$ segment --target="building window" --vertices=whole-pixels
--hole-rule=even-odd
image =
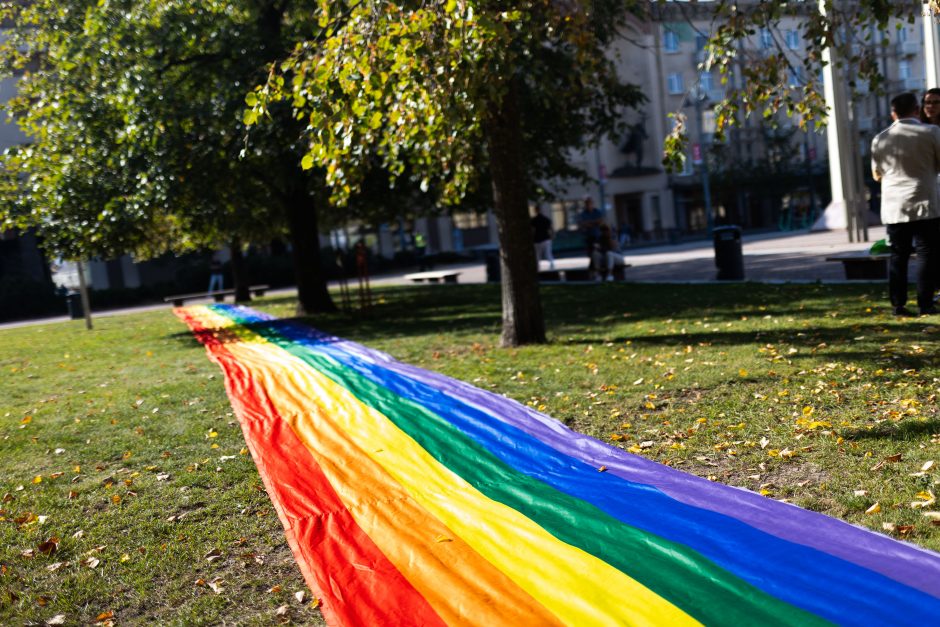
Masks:
[[[788,86],[793,87],[799,86],[803,84],[802,74],[802,70],[797,67],[795,68],[790,68],[788,72]]]
[[[898,64],[898,75],[901,80],[906,80],[912,77],[911,65],[910,61],[905,60],[901,60]]]
[[[902,44],[908,40],[908,31],[906,27],[903,27],[897,30],[897,41]]]
[[[456,212],[451,216],[455,227],[461,229],[481,228],[487,226],[487,217],[486,213],[482,213],[470,211]]]
[[[764,28],[760,30],[760,45],[762,49],[769,49],[773,47],[774,43],[772,34],[770,29]]]
[[[785,39],[787,47],[792,50],[797,50],[800,46],[800,36],[798,31],[792,29],[786,31],[785,35]]]
[[[704,49],[708,42],[708,36],[700,33],[696,35],[695,42],[696,46],[696,50],[699,51],[704,50]]]
[[[667,29],[664,33],[663,45],[666,52],[674,53],[679,51],[679,40],[678,35],[673,31]]]
[[[667,78],[667,87],[670,94],[680,94],[684,92],[682,73],[675,72],[669,74]]]
[[[711,92],[714,88],[714,81],[713,76],[711,72],[701,72],[699,78],[699,84],[700,90],[704,93]]]

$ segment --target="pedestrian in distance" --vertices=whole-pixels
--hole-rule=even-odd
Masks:
[[[585,238],[586,253],[589,259],[589,269],[594,271],[594,255],[595,247],[600,237],[600,228],[603,221],[603,216],[602,212],[594,207],[593,200],[589,197],[585,197],[583,210],[580,213],[578,219],[578,227]]]
[[[555,270],[555,263],[552,250],[553,236],[552,221],[543,213],[541,208],[536,208],[536,213],[531,222],[533,233],[537,263],[543,260],[548,261],[550,270]]]
[[[209,264],[210,278],[208,292],[220,291],[224,289],[224,283],[223,264],[216,255],[213,255]]]
[[[881,183],[881,216],[886,228],[891,250],[889,261],[889,295],[895,316],[913,315],[906,307],[908,296],[908,265],[911,254],[916,250],[919,266],[917,281],[917,304],[921,315],[938,313],[932,298],[940,273],[940,200],[938,196],[937,177],[940,172],[940,127],[923,123],[920,118],[921,109],[914,93],[904,93],[891,100],[892,125],[877,135],[872,141],[871,156],[873,178]]]

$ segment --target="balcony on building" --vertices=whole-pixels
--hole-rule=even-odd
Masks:
[[[923,54],[923,47],[920,42],[912,41],[901,41],[896,43],[896,55],[903,57],[911,57]]]
[[[925,79],[917,77],[909,77],[900,79],[899,83],[902,89],[906,91],[912,91],[916,92],[923,91],[925,86]]]

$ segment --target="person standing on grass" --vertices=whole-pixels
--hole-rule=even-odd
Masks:
[[[537,263],[542,260],[548,261],[550,270],[555,270],[555,263],[552,250],[553,236],[553,230],[551,220],[544,214],[540,208],[536,208],[536,214],[531,220]]]
[[[919,117],[921,111],[914,93],[904,93],[891,100],[891,113],[894,123],[872,140],[871,157],[873,178],[881,183],[881,217],[886,226],[891,248],[889,263],[889,295],[895,316],[913,315],[906,307],[908,296],[908,265],[911,254],[916,249],[919,265],[917,281],[917,302],[921,316],[938,313],[933,301],[933,294],[939,276],[938,265],[940,261],[940,197],[938,197],[937,176],[940,171],[940,127],[922,123]]]

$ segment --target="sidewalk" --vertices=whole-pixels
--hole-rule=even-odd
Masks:
[[[846,231],[806,232],[777,232],[744,236],[742,243],[746,281],[758,282],[841,282],[845,280],[842,264],[824,261],[826,257],[841,252],[867,250],[875,240],[885,238],[885,226],[869,227],[869,242],[849,242]],[[714,249],[710,239],[680,244],[642,248],[628,248],[624,251],[625,261],[632,266],[626,269],[625,277],[628,282],[670,283],[711,282],[715,280]],[[481,261],[459,264],[448,264],[445,269],[460,271],[459,283],[486,283],[486,265]],[[169,305],[156,304],[124,309],[93,312],[94,317],[121,315],[134,312],[168,309]],[[414,284],[403,278],[409,271],[375,277],[370,281],[373,286]],[[69,321],[67,315],[37,320],[2,323],[0,329],[30,325]],[[559,258],[555,266],[561,269],[587,266],[587,256]],[[296,293],[295,287],[267,292],[273,295],[290,295]],[[210,299],[192,303],[212,303]]]

